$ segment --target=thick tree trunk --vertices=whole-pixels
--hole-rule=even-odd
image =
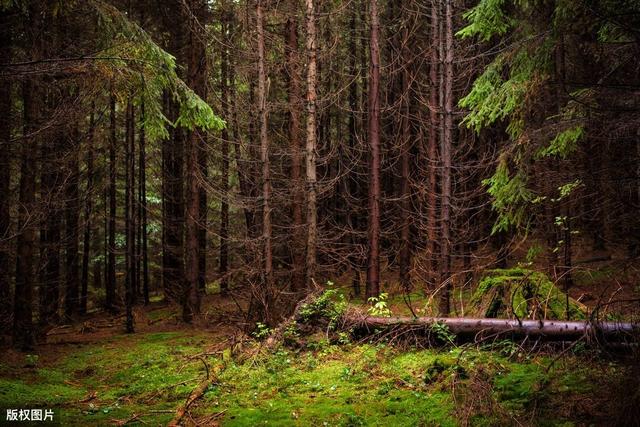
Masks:
[[[317,210],[316,203],[317,199],[316,154],[317,139],[316,134],[316,88],[317,84],[316,53],[316,29],[314,0],[306,0],[306,19],[307,35],[306,46],[308,59],[307,70],[307,110],[306,133],[306,175],[307,197],[307,243],[306,266],[306,287],[311,288],[314,279],[316,268],[317,222]]]
[[[34,343],[34,336],[32,316],[32,306],[34,282],[34,265],[35,225],[32,218],[36,208],[36,152],[38,148],[38,143],[34,132],[38,130],[40,94],[37,89],[39,83],[32,80],[25,80],[23,84],[24,136],[21,153],[21,166],[18,219],[18,233],[16,255],[17,259],[14,301],[14,313],[13,340],[14,346],[23,350],[30,350]],[[32,21],[38,21],[37,11],[31,10],[31,31],[36,32],[39,26]],[[31,37],[35,45],[33,33]]]
[[[412,317],[363,317],[346,318],[345,323],[349,328],[353,327],[366,330],[388,327],[413,327],[429,331],[434,324],[441,324],[446,325],[451,333],[461,337],[480,338],[484,336],[495,337],[501,334],[507,335],[539,337],[551,340],[575,340],[591,334],[612,339],[637,339],[640,329],[640,325],[629,323],[609,322],[591,323],[586,321],[530,320],[519,320],[480,318]]]
[[[10,250],[10,232],[11,218],[10,213],[11,199],[10,195],[12,146],[11,142],[12,122],[12,102],[11,83],[9,79],[0,79],[0,120],[0,194],[5,196],[0,197],[0,301],[10,301],[11,291]],[[0,33],[0,63],[7,64],[11,62],[12,28],[8,10],[0,10]],[[4,327],[9,318],[10,306],[5,303],[0,308],[0,327]]]
[[[380,268],[379,249],[380,227],[380,199],[381,195],[380,180],[380,100],[379,91],[380,75],[379,52],[379,26],[377,0],[370,0],[370,59],[369,82],[368,111],[369,116],[368,139],[370,154],[369,176],[368,215],[368,261],[366,291],[366,297],[378,296],[379,292],[379,272]]]
[[[116,102],[115,97],[112,93],[110,100],[110,126],[109,145],[108,149],[109,153],[109,191],[108,242],[108,252],[107,273],[105,286],[106,290],[106,302],[105,300],[106,309],[111,312],[115,311],[116,297],[116,243],[115,239],[116,233],[116,156]]]
[[[63,133],[58,129],[54,129],[48,139],[42,141],[41,154],[43,160],[49,167],[43,168],[40,175],[40,198],[42,206],[46,206],[46,214],[40,229],[40,266],[39,289],[39,325],[42,330],[49,325],[58,321],[58,316],[61,276],[60,262],[61,242],[61,231],[63,216],[62,202],[65,198],[62,193],[64,177],[62,173],[64,169],[59,154],[64,151]]]
[[[291,182],[292,202],[291,206],[293,234],[293,243],[291,247],[293,263],[292,268],[292,283],[291,287],[293,291],[298,291],[303,288],[305,279],[305,258],[304,254],[305,246],[304,240],[303,207],[304,199],[301,178],[301,164],[300,111],[301,107],[299,72],[298,35],[296,14],[297,10],[297,1],[292,1],[289,6],[291,10],[285,28],[285,41],[286,75],[288,86],[289,124],[289,144],[291,152]]]
[[[182,317],[185,322],[191,322],[194,316],[200,314],[200,302],[201,296],[198,283],[199,273],[199,249],[198,238],[200,215],[200,197],[202,174],[198,172],[200,167],[199,156],[200,150],[204,150],[203,143],[205,136],[198,129],[188,131],[186,169],[187,167],[187,205],[186,218],[185,285],[182,304],[183,308]],[[199,0],[190,0],[188,8],[183,10],[186,14],[185,22],[189,22],[189,30],[187,83],[201,99],[206,99],[206,81],[207,63],[203,31],[206,2]]]
[[[451,198],[451,153],[453,138],[452,134],[453,130],[453,40],[452,13],[452,0],[445,0],[444,69],[444,120],[443,139],[441,143],[442,177],[441,220],[441,251],[442,261],[440,266],[441,272],[441,288],[439,307],[440,314],[444,316],[448,315],[450,308],[451,276],[450,272],[451,264],[451,214],[450,210]]]

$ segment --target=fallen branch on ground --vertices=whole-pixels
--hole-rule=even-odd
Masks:
[[[181,421],[193,403],[202,397],[212,383],[216,380],[217,376],[222,369],[222,365],[216,366],[213,370],[213,376],[204,359],[201,359],[205,365],[207,376],[189,395],[185,403],[176,410],[176,414],[172,421],[167,425],[172,426],[179,426]]]
[[[635,340],[640,334],[640,325],[630,323],[612,322],[569,321],[551,320],[519,320],[488,318],[456,318],[422,317],[415,318],[394,316],[390,317],[358,316],[352,313],[343,319],[346,327],[368,332],[373,329],[405,326],[430,328],[435,324],[442,324],[447,326],[450,332],[458,336],[470,336],[475,337],[479,335],[490,334],[539,337],[550,340],[572,341],[588,336],[600,337],[615,341]]]

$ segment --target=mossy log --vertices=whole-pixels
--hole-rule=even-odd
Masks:
[[[446,325],[451,333],[459,337],[511,336],[522,337],[528,336],[557,341],[572,341],[586,337],[603,338],[607,340],[627,342],[636,341],[640,335],[640,325],[631,323],[609,322],[568,321],[552,320],[522,320],[487,318],[476,318],[408,317],[381,317],[348,315],[343,320],[346,327],[363,331],[369,331],[381,328],[400,327],[413,327],[417,330],[423,329],[428,333],[435,324]]]

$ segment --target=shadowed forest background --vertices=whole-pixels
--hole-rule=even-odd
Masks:
[[[640,281],[640,4],[632,0],[423,0],[245,0],[0,0],[0,193],[0,408],[53,408],[62,425],[115,424],[244,425],[639,425],[638,309]]]

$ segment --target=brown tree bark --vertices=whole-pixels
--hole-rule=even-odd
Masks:
[[[89,282],[89,263],[91,251],[91,241],[92,223],[91,219],[93,207],[94,188],[94,130],[95,122],[94,115],[95,105],[92,103],[87,142],[87,157],[86,161],[87,167],[87,180],[84,211],[84,228],[82,262],[80,304],[79,313],[83,315],[87,313],[88,280]]]
[[[316,21],[314,0],[306,0],[306,20],[307,34],[306,47],[308,59],[307,70],[307,110],[306,133],[306,175],[307,197],[307,242],[306,265],[306,286],[310,289],[315,276],[316,268],[317,224],[317,200],[316,151],[317,140],[316,131],[316,88],[317,84],[316,53]]]
[[[72,318],[78,314],[79,308],[79,293],[80,289],[79,276],[79,217],[80,213],[79,184],[79,130],[76,123],[71,133],[67,138],[67,155],[69,159],[65,190],[65,237],[64,241],[65,245],[65,314],[67,318]]]
[[[125,325],[127,333],[134,333],[134,328],[132,307],[134,302],[135,282],[135,246],[134,201],[135,200],[134,193],[135,180],[134,175],[135,165],[134,154],[135,147],[134,128],[134,108],[130,100],[128,101],[126,110],[125,135],[125,304],[126,316]]]
[[[107,273],[105,286],[106,290],[106,299],[105,304],[108,311],[115,312],[116,286],[116,244],[115,240],[116,230],[116,168],[116,103],[115,96],[112,94],[110,98],[110,130],[108,147],[109,157],[109,187],[108,192],[109,204],[108,227],[108,250]]]
[[[13,122],[12,111],[12,102],[11,83],[9,79],[0,79],[0,120],[0,194],[6,195],[0,198],[0,301],[10,301],[11,291],[10,250],[10,236],[11,214],[10,210],[11,202],[10,191],[11,175],[11,160],[12,152],[11,135]],[[13,31],[10,16],[10,11],[2,9],[0,13],[0,36],[0,63],[6,64],[11,62],[11,51]],[[3,304],[0,308],[0,327],[5,326],[11,312],[9,304]]]
[[[452,0],[445,0],[444,45],[444,114],[443,137],[441,144],[442,176],[441,219],[441,266],[441,288],[439,306],[441,316],[448,316],[450,309],[451,276],[450,272],[451,264],[451,237],[450,233],[451,223],[450,211],[451,195],[451,152],[453,140],[453,93],[452,89],[453,77],[453,38],[452,15]]]
[[[300,114],[301,106],[300,86],[298,40],[298,22],[296,17],[297,1],[291,1],[289,5],[289,15],[285,27],[285,56],[286,60],[285,69],[288,85],[287,89],[289,113],[289,141],[291,160],[291,185],[292,199],[291,208],[293,233],[292,256],[293,261],[292,270],[292,283],[291,287],[294,292],[303,289],[305,280],[304,231],[303,215],[302,211],[304,200],[301,176],[302,159],[300,129]]]
[[[401,225],[400,236],[400,252],[399,256],[400,272],[399,279],[403,289],[408,291],[410,287],[411,257],[411,198],[410,175],[411,134],[410,123],[410,67],[408,46],[409,40],[409,35],[408,28],[405,26],[403,30],[402,39],[402,48],[401,48],[403,63],[401,99],[401,143],[400,148],[401,152],[400,156],[401,172],[401,192],[400,221]]]
[[[140,241],[140,247],[142,267],[142,287],[144,302],[145,306],[149,304],[149,270],[148,247],[148,236],[147,234],[148,218],[146,188],[146,136],[144,124],[145,118],[145,106],[142,102],[140,112],[140,119],[141,125],[139,139],[139,221],[140,227],[139,231]]]
[[[367,297],[377,296],[379,292],[379,282],[380,258],[379,249],[380,227],[380,199],[381,195],[380,178],[380,102],[379,89],[380,79],[379,48],[379,24],[377,4],[377,0],[370,0],[370,58],[369,81],[368,112],[369,116],[368,139],[370,153],[368,206],[369,210],[368,223],[368,262],[366,292]]]
[[[38,129],[41,94],[38,90],[39,82],[32,79],[25,80],[22,87],[23,105],[24,140],[22,144],[21,157],[18,221],[18,233],[16,255],[16,274],[14,300],[13,344],[17,348],[24,350],[30,350],[34,343],[34,336],[32,316],[32,309],[34,282],[34,264],[35,226],[33,217],[36,207],[36,154],[38,147],[38,141],[35,133]],[[32,5],[29,11],[29,28],[27,33],[34,48],[33,55],[37,57],[38,51],[37,37],[40,24],[39,11]]]
[[[440,44],[440,37],[439,24],[440,20],[439,5],[439,0],[432,0],[431,7],[431,44],[429,78],[430,78],[429,99],[428,164],[427,229],[427,241],[428,256],[430,261],[428,265],[431,269],[428,275],[429,281],[434,281],[438,267],[438,259],[436,255],[437,247],[437,197],[438,193],[437,182],[437,169],[438,161],[437,157],[438,147],[438,129],[440,124],[439,115],[438,91],[440,72],[439,48]]]
[[[257,95],[259,122],[260,155],[262,167],[262,229],[263,251],[263,288],[260,294],[260,303],[264,312],[262,316],[268,324],[271,317],[271,302],[274,283],[273,272],[271,208],[271,183],[269,153],[268,124],[267,95],[267,77],[265,67],[265,42],[264,29],[263,0],[256,0],[256,7],[257,46],[258,54],[258,91]]]
[[[230,140],[228,125],[221,131],[221,164],[221,190],[222,196],[220,212],[220,239],[219,262],[218,273],[220,277],[220,291],[224,294],[228,293],[229,287],[228,274],[229,252],[229,159],[229,146]],[[222,4],[222,13],[223,15],[221,24],[222,30],[221,71],[221,78],[220,83],[222,114],[227,122],[230,115],[229,100],[229,48],[228,50],[229,39],[228,35],[229,29],[229,13],[225,10],[228,5],[227,1]]]
[[[185,252],[185,287],[183,293],[182,310],[182,317],[185,322],[191,322],[194,316],[200,313],[200,293],[198,284],[199,266],[198,223],[200,219],[200,194],[202,175],[199,171],[199,152],[205,136],[198,129],[188,130],[186,167],[187,171],[186,243]],[[203,99],[206,99],[206,77],[207,64],[203,30],[206,7],[206,1],[198,0],[189,0],[188,7],[182,10],[186,15],[185,22],[189,23],[187,67],[187,83],[194,92]]]

